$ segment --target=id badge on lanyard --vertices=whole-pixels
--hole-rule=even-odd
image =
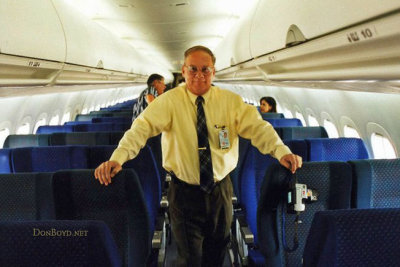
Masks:
[[[223,149],[229,149],[230,145],[229,138],[228,130],[224,127],[219,131],[219,138],[220,148]]]

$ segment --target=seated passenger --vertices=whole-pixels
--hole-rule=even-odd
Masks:
[[[165,83],[164,82],[164,77],[158,74],[151,74],[148,79],[147,82],[148,87],[141,93],[136,104],[133,107],[133,116],[132,120],[136,119],[142,111],[146,108],[148,104],[152,102],[155,98],[163,93],[166,87]]]
[[[270,112],[271,113],[275,113],[277,112],[276,107],[276,102],[274,98],[270,97],[262,97],[260,100],[260,112],[262,113],[266,113]]]

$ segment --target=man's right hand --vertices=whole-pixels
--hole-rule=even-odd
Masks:
[[[111,178],[113,178],[118,172],[122,170],[122,167],[118,162],[114,161],[106,161],[99,165],[95,170],[94,174],[96,179],[98,179],[100,183],[106,185],[106,186],[111,183]]]

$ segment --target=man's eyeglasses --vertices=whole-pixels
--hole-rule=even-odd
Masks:
[[[194,75],[199,71],[201,71],[203,75],[210,75],[213,71],[213,67],[202,67],[200,70],[195,66],[190,65],[188,66],[185,65],[185,66],[189,72],[190,74]]]

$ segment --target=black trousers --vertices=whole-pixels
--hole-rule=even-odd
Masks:
[[[229,241],[232,218],[232,197],[233,191],[230,178],[227,176],[220,182],[216,186],[210,195],[201,190],[199,186],[190,185],[181,181],[177,178],[173,177],[168,195],[172,232],[176,240],[178,256],[177,261],[177,266],[222,266],[227,247]]]

